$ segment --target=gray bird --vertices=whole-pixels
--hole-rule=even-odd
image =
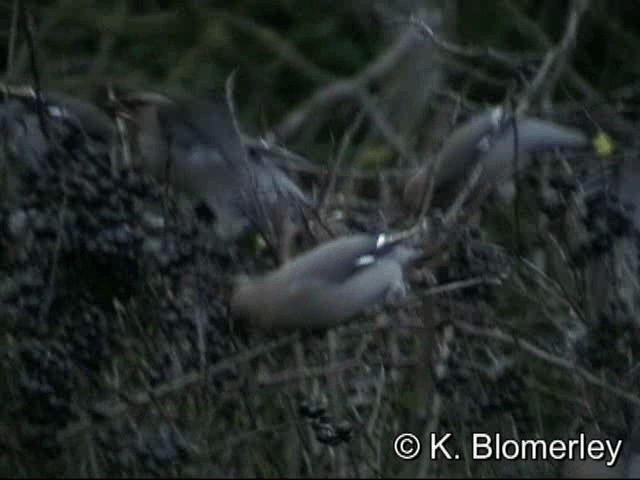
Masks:
[[[47,105],[49,114],[55,117],[63,118],[70,122],[89,136],[106,144],[110,144],[115,139],[115,124],[109,115],[95,105],[89,102],[61,92],[52,91],[43,93],[43,99]]]
[[[62,92],[45,90],[40,92],[43,111],[46,118],[54,121],[59,119],[69,123],[95,140],[108,144],[113,140],[115,132],[115,125],[109,115],[95,105],[89,102]],[[7,87],[7,92],[10,98],[26,105],[34,113],[38,111],[36,103],[37,98],[34,90],[29,87]]]
[[[393,294],[404,291],[403,267],[417,256],[417,251],[385,235],[355,234],[334,239],[296,257],[274,271],[238,284],[233,293],[230,303],[232,315],[264,330],[294,328],[317,329],[335,326]]]
[[[5,151],[1,152],[3,157],[6,152],[10,154],[10,158],[18,160],[12,163],[12,167],[21,169],[26,167],[37,172],[46,160],[46,155],[50,148],[49,142],[42,131],[38,115],[19,99],[10,98],[0,104],[0,130],[2,134],[2,146]],[[7,167],[3,161],[2,166]]]
[[[203,201],[215,213],[218,233],[224,238],[233,238],[243,232],[251,224],[263,231],[270,229],[270,224],[278,219],[282,211],[296,222],[300,217],[300,208],[311,204],[302,191],[266,157],[261,155],[248,155],[227,103],[223,100],[170,99],[164,96],[147,94],[127,99],[134,106],[132,110],[134,143],[137,147],[144,167],[162,181]]]
[[[93,140],[92,146],[100,145],[105,148],[111,145],[115,134],[114,124],[106,113],[90,103],[59,92],[41,92],[41,104],[37,104],[34,89],[22,87],[6,88],[7,97],[0,104],[0,131],[2,135],[3,150],[0,154],[0,179],[4,179],[4,185],[0,185],[0,192],[5,190],[12,196],[19,183],[17,173],[26,169],[37,172],[41,171],[48,162],[48,152],[71,132],[80,132]],[[10,162],[3,162],[2,157],[8,153]]]
[[[507,114],[502,107],[496,107],[474,116],[456,128],[446,140],[439,153],[440,161],[434,184],[434,205],[442,206],[457,193],[473,170],[477,162],[481,162],[483,170],[476,186],[476,190],[487,188],[491,189],[500,186],[513,177],[515,141],[514,123],[517,131],[518,165],[520,169],[526,168],[529,162],[531,153],[562,147],[582,148],[589,145],[589,140],[585,134],[577,130],[529,116],[518,116],[514,122],[514,117]],[[405,187],[404,198],[406,203],[415,208],[421,205],[428,181],[427,166],[421,168],[410,178]]]

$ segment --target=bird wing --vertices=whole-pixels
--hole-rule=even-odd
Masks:
[[[267,153],[261,152],[254,149],[248,149],[248,159],[255,172],[257,179],[257,187],[264,198],[270,203],[275,204],[282,200],[292,202],[301,203],[310,207],[311,202],[295,183],[283,172],[279,169],[269,157]]]
[[[178,102],[165,108],[161,107],[159,111],[160,122],[167,132],[169,127],[177,130],[172,134],[177,145],[184,148],[191,145],[198,144],[213,148],[219,152],[217,159],[226,163],[228,167],[235,167],[245,159],[245,152],[240,135],[235,126],[229,107],[223,99],[215,99],[211,100],[186,100],[182,102]],[[173,118],[176,114],[170,110],[178,110],[178,114],[182,120],[182,128],[176,129]]]
[[[300,255],[285,265],[284,269],[287,273],[289,278],[294,282],[300,279],[311,278],[318,278],[329,283],[338,284],[346,281],[357,273],[374,267],[379,260],[393,254],[400,240],[391,242],[379,242],[381,235],[363,234],[352,235],[328,242]]]
[[[461,172],[465,171],[467,166],[471,165],[474,160],[488,148],[487,143],[493,143],[495,137],[499,134],[505,123],[504,110],[500,107],[494,107],[474,116],[454,129],[443,145],[439,153],[441,159],[438,171],[436,175],[436,185],[442,184],[457,180]]]
[[[402,269],[399,263],[388,258],[384,258],[363,268],[356,269],[353,273],[339,282],[328,281],[320,278],[309,278],[290,284],[286,297],[286,303],[281,305],[280,320],[292,325],[313,328],[333,326],[357,314],[383,300],[389,291],[404,279]]]
[[[487,184],[498,185],[514,173],[514,153],[517,144],[518,152],[518,162],[519,168],[525,169],[530,159],[529,154],[549,150],[555,148],[582,148],[589,145],[589,140],[583,132],[547,121],[529,117],[518,118],[514,123],[512,117],[503,119],[498,132],[493,133],[489,139],[484,152],[477,159],[484,165],[479,185]]]
[[[516,141],[516,131],[517,133],[517,143],[519,151],[531,153],[562,147],[580,148],[589,146],[589,139],[584,133],[578,130],[556,124],[552,122],[530,117],[521,117],[516,122],[508,121],[502,122],[499,134],[493,136],[493,141],[484,156],[508,156],[512,154]]]

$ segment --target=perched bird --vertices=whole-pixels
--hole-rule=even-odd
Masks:
[[[13,162],[11,167],[26,168],[37,171],[46,159],[46,155],[50,148],[48,140],[42,130],[37,114],[21,101],[14,98],[10,98],[0,104],[0,127],[3,137],[3,146],[6,151],[11,153],[10,157],[19,161]],[[4,161],[2,167],[6,167]]]
[[[319,329],[335,326],[392,294],[404,291],[403,267],[418,255],[416,250],[402,244],[400,240],[389,239],[386,235],[356,234],[338,238],[323,244],[298,256],[286,263],[278,269],[260,277],[249,279],[237,285],[230,301],[232,315],[262,329],[297,328]]]
[[[89,136],[98,141],[108,144],[114,140],[115,136],[115,124],[108,114],[92,103],[61,92],[51,91],[44,93],[43,99],[48,107],[49,114],[55,116],[66,119]]]
[[[215,214],[218,233],[224,238],[234,238],[252,225],[263,231],[270,230],[274,221],[278,222],[283,210],[288,218],[298,219],[302,207],[311,204],[303,192],[265,156],[248,154],[227,103],[222,99],[203,100],[189,99],[172,99],[156,94],[129,97],[127,101],[131,106],[133,141],[139,153],[143,167],[178,191],[185,192],[203,201]]]
[[[108,144],[113,140],[116,126],[108,114],[92,103],[62,92],[48,90],[39,92],[44,112],[47,118],[64,120],[93,139]],[[6,87],[9,98],[25,103],[31,111],[37,112],[37,97],[35,91],[29,87]]]
[[[63,139],[67,140],[72,138],[93,140],[92,145],[106,148],[111,146],[115,134],[114,124],[106,113],[90,103],[59,92],[41,91],[39,103],[32,88],[3,86],[6,96],[0,103],[0,129],[2,133],[3,149],[0,158],[8,153],[9,162],[0,161],[0,194],[4,192],[13,195],[20,182],[18,173],[26,171],[40,172],[49,162],[48,154],[54,147],[64,145]]]
[[[518,166],[523,169],[527,167],[531,153],[552,149],[556,147],[569,147],[578,148],[588,146],[589,141],[586,135],[580,131],[536,118],[525,116],[514,117],[506,113],[502,107],[495,107],[473,117],[455,129],[445,142],[439,153],[439,164],[434,183],[434,205],[442,206],[457,193],[473,170],[477,162],[481,162],[483,170],[476,186],[476,190],[487,188],[492,189],[511,179],[514,173],[514,154],[517,134],[518,156]],[[428,183],[428,170],[426,166],[419,169],[407,182],[404,192],[404,199],[407,204],[415,208],[421,205]]]

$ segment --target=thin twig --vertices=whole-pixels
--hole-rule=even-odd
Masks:
[[[442,381],[448,375],[450,358],[453,352],[452,345],[455,340],[456,333],[453,325],[449,324],[444,327],[437,364],[434,368],[434,374],[437,381]],[[421,438],[426,439],[430,438],[430,434],[437,432],[444,404],[442,396],[435,389],[431,406],[431,417],[422,434]],[[418,478],[426,478],[434,462],[430,460],[434,452],[430,451],[426,451],[422,453],[419,465],[417,468]]]
[[[393,20],[397,23],[406,23],[416,27],[421,34],[433,41],[435,45],[445,52],[451,55],[468,59],[489,59],[513,70],[517,70],[520,67],[522,60],[521,56],[489,47],[465,47],[457,45],[440,38],[424,20],[415,16],[412,16],[407,19],[403,19]]]
[[[43,297],[38,314],[38,320],[40,324],[44,324],[54,298],[55,298],[55,288],[58,271],[58,266],[64,233],[65,224],[65,217],[67,205],[67,190],[63,184],[63,200],[58,213],[58,219],[56,233],[56,241],[54,247],[51,263],[51,267],[47,284],[47,289]]]
[[[425,218],[429,208],[430,208],[436,186],[436,180],[442,159],[442,155],[438,154],[422,168],[425,170],[424,175],[426,184],[424,190],[423,198],[422,198],[420,211],[418,217],[418,221],[423,218]],[[455,123],[455,118],[457,117],[460,101],[459,96],[458,98],[454,115],[453,123]]]
[[[520,100],[516,109],[516,113],[527,111],[530,105],[535,102],[544,94],[550,93],[562,72],[567,68],[570,56],[575,46],[580,21],[582,17],[587,10],[589,5],[589,0],[573,0],[570,6],[567,20],[563,36],[557,46],[549,50],[540,68],[528,88],[525,94]]]
[[[637,406],[640,406],[640,399],[639,397],[610,384],[581,367],[570,361],[547,352],[536,346],[524,339],[507,333],[497,328],[484,328],[475,326],[463,320],[455,320],[454,323],[456,327],[468,334],[492,339],[517,346],[524,351],[549,364],[572,373],[576,373],[588,383],[611,393]]]
[[[451,226],[459,216],[465,202],[475,188],[483,172],[483,166],[482,162],[477,162],[471,174],[463,187],[456,197],[454,201],[445,214],[444,221],[445,226]]]
[[[326,206],[330,197],[333,193],[335,186],[337,175],[343,162],[349,147],[351,146],[353,137],[354,135],[361,125],[364,118],[364,109],[358,113],[358,114],[346,132],[343,134],[335,162],[332,166],[328,184],[324,194],[318,204],[318,211],[322,211]]]
[[[296,342],[301,335],[297,332],[269,343],[264,344],[254,349],[223,360],[209,367],[204,375],[200,370],[188,373],[156,388],[138,392],[128,395],[126,402],[119,400],[97,402],[92,409],[96,414],[106,418],[114,418],[122,416],[128,409],[134,406],[143,406],[167,396],[181,391],[191,386],[205,382],[209,378],[237,366]],[[56,436],[57,440],[62,443],[92,427],[94,423],[87,418],[60,431]]]
[[[13,0],[12,10],[9,39],[7,49],[7,56],[5,76],[6,80],[10,78],[13,72],[13,68],[17,35],[18,21],[20,5],[19,4],[20,0]]]
[[[46,121],[41,91],[41,84],[33,32],[33,20],[30,14],[27,13],[24,2],[19,4],[20,8],[21,25],[29,48],[30,58],[30,66],[34,81],[37,113],[41,129],[47,141],[51,139],[49,132],[48,125]]]
[[[479,285],[502,285],[502,279],[495,277],[476,277],[470,279],[451,282],[445,284],[430,288],[424,291],[423,295],[426,296],[436,295],[442,293],[473,287]]]
[[[367,87],[370,83],[385,75],[394,68],[415,43],[416,39],[414,32],[406,31],[384,52],[374,61],[358,74],[352,77],[336,81],[318,89],[309,99],[303,102],[286,116],[272,131],[265,135],[270,141],[276,138],[287,140],[296,134],[309,117],[316,115],[318,110],[329,108],[336,103],[345,99],[361,99],[361,91]]]

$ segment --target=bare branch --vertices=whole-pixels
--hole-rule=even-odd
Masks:
[[[613,394],[618,397],[635,405],[640,406],[640,398],[618,387],[611,385],[605,381],[581,367],[570,361],[545,351],[522,338],[511,335],[497,328],[484,328],[475,326],[467,322],[457,319],[454,323],[456,327],[468,334],[488,338],[515,345],[524,351],[537,358],[551,365],[568,371],[572,373],[576,373],[588,383]]]
[[[510,69],[515,70],[522,64],[522,56],[502,51],[489,47],[465,47],[457,45],[440,38],[425,21],[412,15],[408,20],[396,20],[396,22],[405,23],[415,26],[422,35],[432,40],[434,44],[446,53],[451,55],[468,59],[487,59],[492,60]]]
[[[350,78],[338,80],[318,89],[314,94],[291,112],[270,132],[265,136],[271,141],[276,138],[286,140],[292,137],[299,131],[310,116],[317,114],[318,110],[327,109],[336,103],[346,99],[358,99],[361,94],[361,90],[367,87],[369,83],[387,74],[416,43],[416,35],[410,31],[406,31],[385,51],[373,62],[358,74]]]
[[[9,41],[7,49],[7,62],[5,74],[5,78],[8,79],[10,78],[13,72],[13,67],[15,54],[15,50],[17,34],[19,10],[20,8],[19,4],[20,0],[13,0],[10,29],[9,37]]]
[[[575,46],[580,20],[588,8],[589,0],[573,0],[570,6],[565,30],[562,38],[558,45],[550,50],[546,55],[544,61],[530,85],[525,95],[521,99],[515,112],[522,112],[527,110],[531,104],[535,102],[544,94],[548,94],[552,91],[554,86],[562,72],[567,68],[570,56]]]
[[[361,125],[364,117],[362,110],[356,117],[349,128],[344,134],[342,138],[338,152],[330,173],[328,185],[324,194],[318,205],[318,210],[321,211],[325,208],[329,199],[333,193],[335,186],[337,174],[346,155],[348,149],[352,142],[353,136]]]

